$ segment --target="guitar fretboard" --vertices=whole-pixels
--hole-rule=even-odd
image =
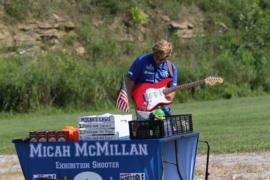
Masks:
[[[190,88],[205,84],[205,80],[200,80],[196,81],[190,83],[186,83],[181,85],[177,85],[179,86],[164,89],[163,92],[165,95],[175,91],[178,90],[190,89]]]

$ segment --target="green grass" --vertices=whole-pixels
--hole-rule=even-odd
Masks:
[[[217,153],[240,152],[263,151],[270,150],[270,99],[270,95],[266,96],[243,98],[237,98],[229,100],[208,101],[200,102],[190,102],[182,104],[176,104],[172,106],[173,114],[178,114],[191,113],[193,116],[194,131],[200,132],[200,140],[207,140],[210,144],[211,148],[211,152]],[[37,113],[23,114],[0,114],[0,139],[0,154],[10,154],[15,153],[14,145],[11,143],[11,139],[28,137],[28,132],[34,130],[55,130],[62,129],[64,126],[69,125],[76,126],[78,117],[85,115],[102,114],[107,112],[114,113],[121,113],[114,109],[112,110],[104,110],[104,112],[79,112],[45,111]],[[200,142],[199,147],[199,152],[202,153],[205,151],[205,147]]]
[[[211,148],[211,152],[219,153],[238,152],[244,152],[263,151],[270,150],[270,100],[270,96],[262,96],[258,97],[239,98],[228,100],[208,101],[174,105],[173,110],[178,113],[191,113],[193,116],[193,122],[194,130],[200,132],[200,140],[207,140],[210,144]],[[199,149],[202,153],[202,147],[199,143]]]
[[[103,112],[75,112],[77,113],[71,112],[64,112],[60,110],[56,110],[48,109],[50,110],[45,110],[41,112],[25,114],[12,114],[4,113],[0,114],[0,154],[11,154],[15,153],[15,149],[11,139],[23,138],[23,139],[27,137],[30,131],[41,130],[39,131],[46,130],[61,130],[65,126],[72,126],[77,127],[77,119],[81,116],[86,115],[103,114],[108,112],[113,113],[122,113],[116,109],[111,111],[107,110]]]

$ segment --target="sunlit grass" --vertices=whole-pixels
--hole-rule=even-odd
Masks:
[[[194,129],[200,133],[200,140],[207,140],[210,144],[212,152],[222,153],[231,152],[240,152],[261,151],[270,150],[270,110],[270,96],[260,96],[262,97],[239,98],[228,100],[209,101],[180,104],[173,106],[173,111],[181,113],[191,113],[193,116]],[[199,146],[199,150],[201,151],[201,146]]]
[[[211,148],[211,152],[217,153],[238,152],[245,152],[270,150],[270,110],[270,96],[259,96],[261,97],[238,98],[228,100],[224,100],[197,102],[192,102],[172,105],[173,114],[180,114],[191,113],[193,116],[193,121],[194,131],[200,132],[200,140],[207,140],[210,144]],[[11,143],[12,139],[19,138],[23,138],[27,137],[29,131],[38,130],[59,130],[68,125],[77,126],[77,118],[83,115],[88,115],[108,113],[120,113],[120,111],[114,109],[97,112],[68,112],[51,110],[27,114],[0,114],[0,139],[0,154],[10,154],[15,153],[14,145]],[[199,147],[199,152],[205,152],[205,147],[200,142]]]

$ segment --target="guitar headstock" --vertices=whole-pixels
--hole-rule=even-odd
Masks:
[[[205,84],[212,85],[219,83],[219,84],[223,83],[224,79],[223,81],[223,78],[219,77],[215,77],[212,76],[208,77],[204,80],[205,82]]]

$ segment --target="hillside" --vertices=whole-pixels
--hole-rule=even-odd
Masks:
[[[29,111],[49,106],[80,108],[97,108],[112,105],[122,76],[126,73],[128,67],[135,57],[142,53],[150,52],[152,44],[159,39],[166,39],[174,43],[174,54],[172,60],[179,70],[179,83],[205,78],[210,75],[217,75],[225,78],[225,84],[221,87],[212,88],[202,87],[195,90],[178,93],[176,101],[183,102],[191,99],[202,100],[207,99],[230,98],[237,96],[248,96],[269,93],[270,87],[270,78],[268,74],[270,67],[269,57],[270,3],[266,0],[229,1],[177,0],[168,1],[154,0],[135,1],[113,0],[102,1],[96,0],[72,0],[68,1],[60,0],[25,0],[23,4],[17,0],[1,0],[0,5],[0,78],[1,91],[0,102],[0,111]]]
[[[46,5],[41,1],[36,2],[27,0],[28,4],[18,4],[18,1],[7,0],[2,2],[0,12],[2,16],[0,23],[1,29],[1,34],[0,39],[2,48],[6,48],[11,52],[16,50],[21,54],[30,51],[42,50],[46,47],[50,49],[61,49],[65,48],[69,50],[73,50],[78,55],[85,55],[87,51],[80,33],[87,33],[87,32],[80,32],[86,30],[90,35],[101,35],[100,39],[105,38],[102,36],[107,36],[118,43],[144,43],[146,38],[150,36],[150,39],[168,38],[169,34],[165,33],[174,33],[179,39],[190,39],[196,36],[203,36],[203,24],[204,18],[200,9],[195,6],[189,7],[179,6],[176,16],[170,17],[167,12],[160,8],[156,7],[149,7],[155,5],[151,1],[143,3],[149,6],[145,9],[129,2],[122,5],[116,1],[100,2],[96,1],[60,1],[56,2],[50,1],[45,1]],[[62,9],[61,6],[66,6],[67,9]],[[98,32],[95,30],[101,30],[105,32]],[[66,46],[72,44],[71,48]],[[47,6],[44,10],[41,8]]]

